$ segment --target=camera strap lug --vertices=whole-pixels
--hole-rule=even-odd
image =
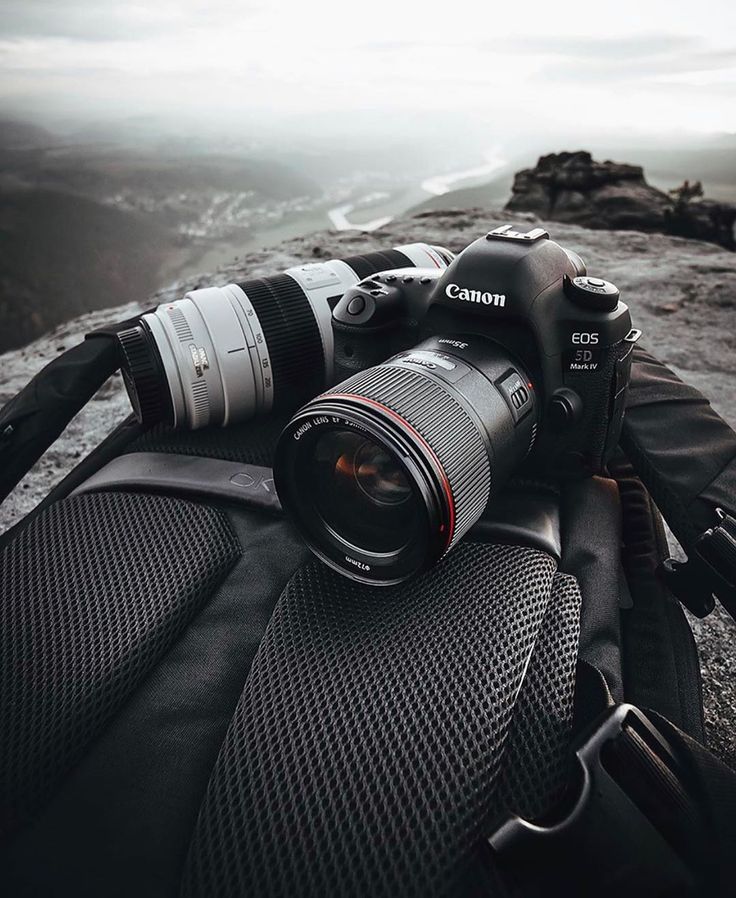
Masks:
[[[695,894],[695,877],[684,857],[695,846],[702,829],[696,807],[682,783],[678,763],[668,742],[645,714],[630,704],[621,704],[603,712],[574,753],[574,785],[557,808],[535,823],[515,815],[503,821],[487,839],[492,850],[504,861],[541,884],[545,895],[586,895],[609,896],[626,894],[628,898],[676,894],[680,896]]]
[[[667,586],[683,605],[698,617],[706,617],[715,607],[714,596],[718,597],[728,609],[736,609],[736,520],[719,507],[716,511],[718,523],[696,539],[690,556],[686,562],[669,559],[662,564],[661,571]]]

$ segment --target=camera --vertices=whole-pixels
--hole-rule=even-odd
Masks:
[[[580,257],[552,241],[541,227],[520,233],[509,225],[494,230],[469,245],[444,268],[376,272],[347,289],[332,311],[334,379],[340,383],[305,404],[293,417],[278,440],[273,473],[279,498],[318,557],[350,579],[372,585],[395,585],[430,567],[454,546],[480,518],[489,503],[515,472],[538,478],[582,477],[601,470],[618,442],[633,348],[639,336],[615,285],[588,274]]]
[[[118,331],[124,381],[135,414],[144,425],[160,423],[193,429],[241,422],[279,408],[294,408],[333,381],[333,348],[332,309],[347,291],[365,277],[384,269],[444,269],[453,257],[446,249],[419,243],[338,259],[311,263],[291,268],[279,275],[190,291],[182,298],[143,315],[135,325]]]
[[[542,227],[522,232],[507,224],[484,235],[455,256],[444,248],[423,243],[292,268],[278,276],[192,291],[179,301],[163,305],[118,333],[123,357],[123,373],[134,410],[141,421],[194,428],[235,423],[276,409],[296,411],[279,438],[274,458],[274,478],[279,498],[315,554],[337,571],[363,584],[395,585],[430,567],[460,541],[513,474],[536,478],[583,477],[600,471],[616,446],[620,432],[633,347],[639,336],[615,285],[588,274],[580,256],[554,242]]]

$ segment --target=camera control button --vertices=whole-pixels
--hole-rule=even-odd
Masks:
[[[579,276],[572,279],[566,278],[564,286],[565,293],[570,300],[580,307],[590,311],[611,312],[616,309],[620,294],[618,289],[612,284],[602,279],[584,276]]]
[[[517,423],[529,410],[532,407],[531,384],[524,381],[521,377],[518,372],[514,371],[500,382],[496,385],[510,406],[511,411],[514,422]]]
[[[348,314],[355,316],[359,315],[366,309],[366,301],[364,297],[360,295],[353,298],[349,303],[347,308]]]
[[[571,426],[580,418],[582,410],[582,403],[578,394],[571,390],[562,387],[552,395],[549,405],[549,421],[554,430],[563,430]]]

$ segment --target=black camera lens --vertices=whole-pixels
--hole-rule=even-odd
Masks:
[[[395,585],[432,564],[457,543],[483,512],[490,498],[529,451],[536,431],[536,406],[532,383],[500,345],[475,337],[464,340],[435,338],[376,367],[365,370],[304,406],[284,429],[276,451],[274,474],[281,502],[295,520],[313,551],[331,566],[355,580],[374,585]]]
[[[359,432],[338,428],[320,434],[312,450],[311,461],[305,459],[306,464],[314,465],[309,488],[312,492],[315,511],[325,526],[331,528],[349,544],[379,553],[395,552],[406,544],[408,534],[417,522],[417,505],[412,487],[399,459],[384,446]]]
[[[397,461],[382,447],[367,439],[362,442],[355,454],[354,463],[355,469],[354,474],[358,487],[374,502],[383,506],[394,506],[406,503],[411,494],[411,488]]]

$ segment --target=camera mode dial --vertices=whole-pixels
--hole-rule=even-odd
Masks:
[[[620,295],[618,288],[613,284],[602,279],[585,275],[581,275],[571,279],[566,277],[564,287],[565,293],[570,300],[580,307],[590,311],[611,312],[616,309]]]

